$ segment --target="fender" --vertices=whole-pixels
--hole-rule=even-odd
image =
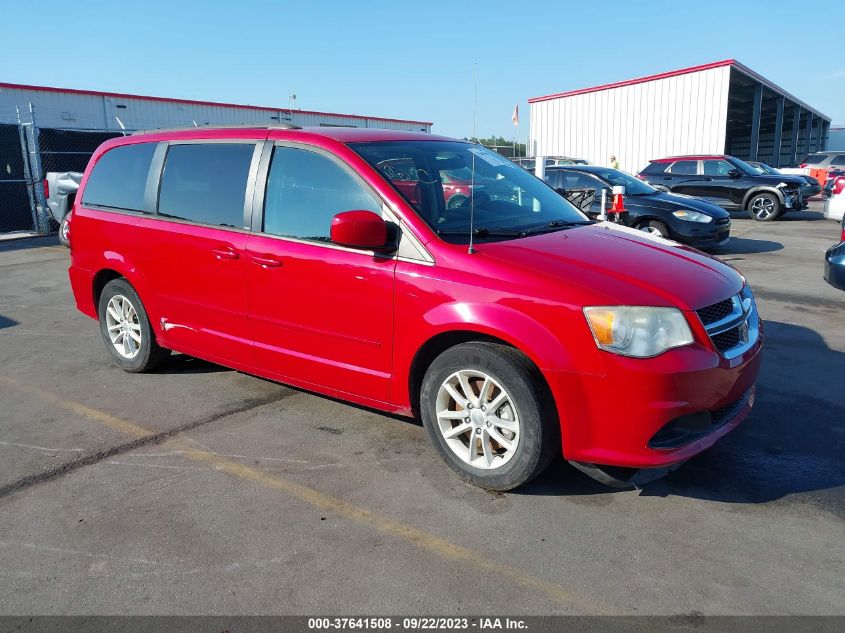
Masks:
[[[760,193],[771,193],[776,195],[781,205],[785,204],[783,193],[775,187],[764,185],[751,188],[745,195],[742,202],[741,209],[747,210],[750,199],[754,196]]]
[[[571,367],[571,357],[558,338],[544,326],[522,312],[500,304],[454,302],[439,305],[423,315],[423,319],[434,328],[427,340],[444,332],[460,330],[471,330],[504,340],[527,355],[541,370],[562,370]]]
[[[471,332],[500,339],[524,353],[539,369],[546,376],[563,373],[569,374],[577,371],[600,374],[604,372],[602,367],[576,367],[577,344],[564,345],[559,336],[520,310],[499,304],[483,303],[450,302],[437,305],[422,315],[422,319],[429,327],[416,331],[395,333],[395,362],[391,392],[391,401],[401,407],[409,407],[411,400],[409,377],[414,363],[423,347],[438,335],[456,332]],[[568,330],[567,315],[570,311],[561,306],[561,331]],[[594,353],[580,358],[597,358]],[[589,344],[594,345],[591,338]]]

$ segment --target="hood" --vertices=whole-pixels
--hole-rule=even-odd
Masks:
[[[512,278],[515,270],[523,271],[522,281],[543,278],[547,282],[542,292],[557,295],[549,298],[566,301],[565,286],[576,285],[594,294],[594,305],[642,305],[671,306],[694,310],[723,300],[739,292],[743,284],[741,275],[731,267],[701,252],[644,232],[607,222],[505,241],[478,244],[475,251],[494,265],[501,264],[502,270],[495,273],[502,279]]]
[[[729,213],[717,205],[695,197],[679,194],[664,192],[659,192],[655,194],[642,196],[625,196],[625,202],[626,206],[661,210],[671,212],[681,209],[695,210],[713,217],[717,219],[730,217]]]
[[[756,175],[752,176],[755,182],[762,184],[767,184],[772,186],[776,186],[781,183],[786,183],[796,187],[800,187],[806,183],[803,177],[794,175],[775,175],[764,174],[760,175]]]

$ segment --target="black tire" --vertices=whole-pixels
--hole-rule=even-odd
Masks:
[[[561,453],[560,430],[557,414],[552,399],[538,370],[522,353],[508,346],[485,342],[469,342],[446,350],[435,359],[427,370],[421,386],[420,405],[422,420],[431,441],[444,461],[462,478],[485,489],[501,491],[508,491],[523,485],[537,476]],[[485,469],[473,466],[460,458],[448,444],[440,429],[436,411],[438,394],[443,383],[461,369],[483,372],[502,386],[512,400],[519,423],[519,439],[511,457],[499,467]]]
[[[66,247],[69,247],[68,230],[68,226],[69,214],[66,214],[63,218],[60,224],[58,231],[58,237],[60,244]]]
[[[101,293],[98,306],[98,311],[101,334],[107,349],[115,363],[127,372],[136,373],[151,371],[169,356],[170,351],[161,347],[157,343],[147,315],[139,296],[132,286],[123,277],[108,282]],[[110,319],[115,320],[106,313],[110,302],[115,297],[126,299],[134,310],[134,316],[127,320],[127,328],[132,323],[140,336],[140,343],[135,343],[137,350],[130,358],[120,354],[111,339],[108,328]]]
[[[655,234],[659,233],[660,237],[671,239],[670,233],[666,224],[657,220],[650,220],[639,225],[637,229],[650,233]]]
[[[780,217],[784,211],[779,199],[775,194],[763,192],[755,195],[748,201],[747,209],[752,219],[759,221],[773,221]]]

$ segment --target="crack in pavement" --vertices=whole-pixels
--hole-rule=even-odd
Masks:
[[[234,406],[197,420],[157,433],[151,433],[147,430],[125,422],[120,426],[120,430],[138,436],[136,439],[96,452],[83,454],[60,465],[45,471],[24,477],[8,484],[0,486],[0,499],[26,488],[55,479],[89,465],[93,465],[118,455],[152,444],[158,444],[172,437],[236,414],[242,413],[283,400],[300,392],[283,387],[281,392],[262,398],[249,398]],[[70,402],[0,375],[0,384],[5,383],[19,390],[30,393],[44,399],[61,401],[65,403]],[[108,415],[90,408],[80,403],[73,403],[75,411],[81,415],[95,419]]]

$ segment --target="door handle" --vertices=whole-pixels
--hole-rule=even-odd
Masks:
[[[270,256],[264,256],[252,255],[252,262],[263,267],[268,268],[276,268],[280,267],[284,264],[280,259]]]
[[[231,247],[221,247],[213,249],[212,248],[212,252],[218,260],[235,260],[239,258],[238,252]]]

